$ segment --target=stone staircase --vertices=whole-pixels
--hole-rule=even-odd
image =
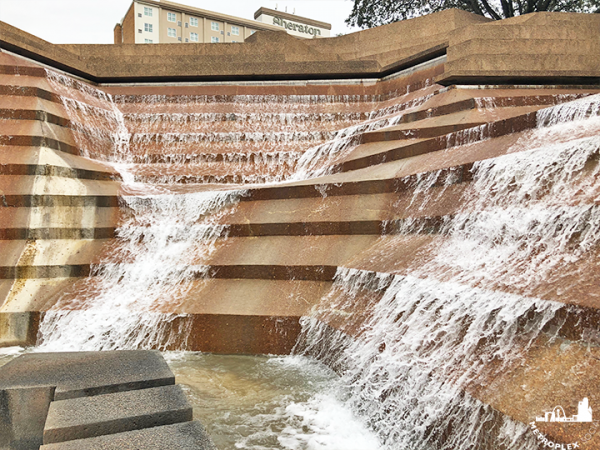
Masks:
[[[7,400],[0,406],[0,445],[9,450],[48,449],[61,450],[65,449],[170,448],[215,449],[201,424],[192,419],[192,408],[180,386],[174,384],[175,378],[160,353],[150,351],[118,351],[108,352],[38,353],[21,356],[0,368],[0,395]]]

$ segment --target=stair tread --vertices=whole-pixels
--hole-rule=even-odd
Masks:
[[[159,387],[57,401],[51,403],[44,430],[44,443],[52,443],[98,436],[188,421],[192,419],[192,408],[180,386],[172,385]]]
[[[217,450],[208,436],[203,426],[197,421],[180,423],[102,436],[44,445],[39,450],[136,450],[140,449],[149,450],[187,449],[210,450]]]

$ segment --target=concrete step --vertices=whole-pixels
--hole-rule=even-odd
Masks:
[[[141,449],[148,450],[168,450],[172,449],[199,450],[216,450],[215,446],[210,439],[202,425],[196,421],[188,422],[108,435],[85,439],[80,439],[66,442],[42,445],[39,450],[137,450]]]
[[[0,388],[35,386],[56,386],[54,400],[63,400],[72,398],[154,387],[175,384],[175,378],[161,354],[154,351],[107,351],[105,352],[81,352],[31,353],[15,359],[4,366],[0,375]]]
[[[57,401],[51,403],[46,422],[43,435],[43,444],[49,444],[112,434],[184,422],[192,420],[192,408],[180,386],[173,385],[161,387]]]

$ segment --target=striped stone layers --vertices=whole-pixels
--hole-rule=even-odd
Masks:
[[[39,318],[39,311],[47,309],[68,286],[89,275],[91,264],[104,243],[114,238],[119,214],[118,192],[120,176],[112,167],[82,157],[73,134],[75,126],[62,104],[63,96],[55,91],[47,78],[47,70],[22,63],[3,52],[0,56],[0,256],[0,316],[3,322],[0,346],[34,342]]]

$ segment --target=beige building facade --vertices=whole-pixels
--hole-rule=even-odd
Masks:
[[[114,29],[114,44],[195,43],[241,43],[258,30],[285,31],[296,36],[309,38],[329,36],[330,25],[293,15],[263,8],[259,9],[255,15],[258,20],[250,20],[162,0],[134,0],[123,19]],[[288,22],[296,25],[289,26]]]

